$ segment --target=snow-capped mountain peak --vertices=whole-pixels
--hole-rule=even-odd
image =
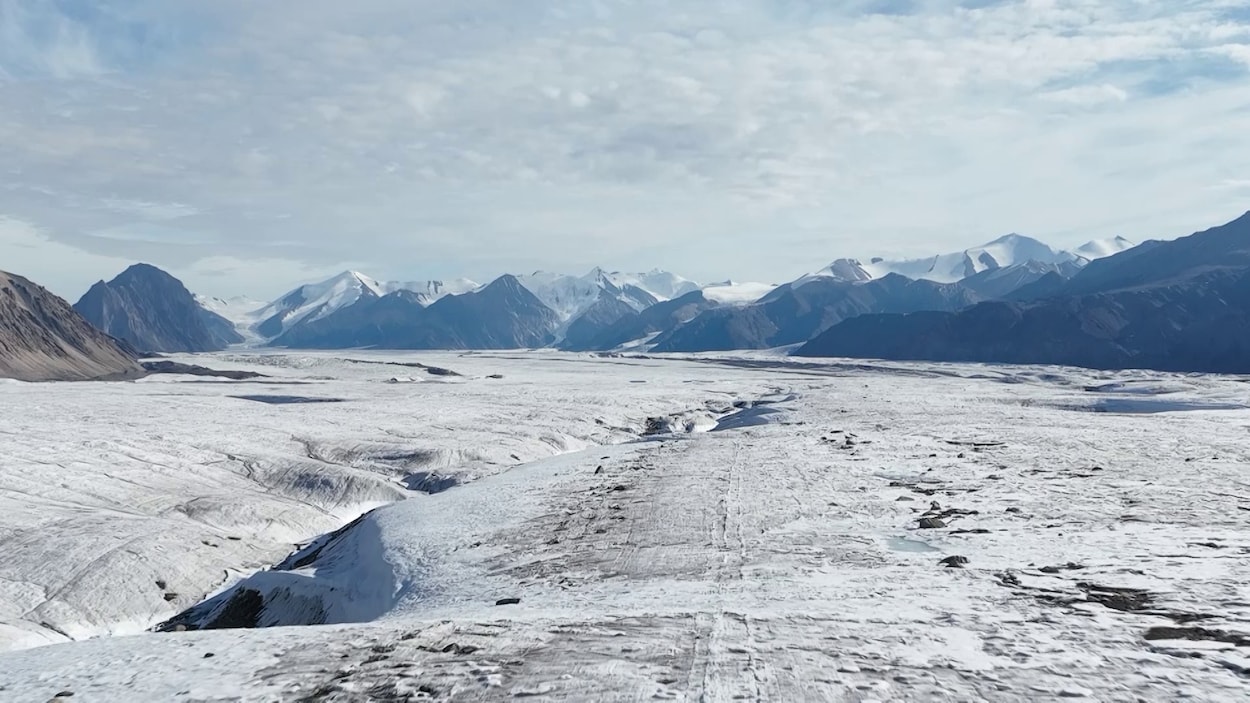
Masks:
[[[575,319],[597,302],[602,292],[617,298],[636,310],[701,289],[698,284],[671,273],[657,269],[643,274],[612,272],[596,266],[582,277],[541,271],[517,277],[521,284],[566,321]]]
[[[263,335],[269,337],[277,336],[296,324],[314,321],[355,303],[364,298],[378,298],[383,294],[377,282],[359,272],[345,271],[322,282],[300,286],[265,307],[256,314],[259,320],[258,331]]]
[[[1091,241],[1073,250],[1075,254],[1088,260],[1094,260],[1107,257],[1135,247],[1135,243],[1121,236],[1111,238]]]
[[[828,266],[816,272],[806,275],[795,281],[793,285],[797,287],[817,279],[831,279],[846,282],[857,282],[870,280],[875,277],[857,260],[845,258],[836,260]],[[880,258],[873,261],[880,262]]]
[[[1042,264],[1061,264],[1078,259],[1078,255],[1052,248],[1049,244],[1021,234],[1006,234],[999,238],[969,249],[918,259],[892,259],[875,258],[864,264],[848,259],[839,259],[832,267],[841,280],[864,280],[855,269],[855,265],[873,280],[892,273],[907,276],[911,279],[923,279],[947,283],[952,283],[989,270],[1000,269],[1032,261]]]
[[[583,277],[587,280],[609,282],[618,288],[626,289],[632,286],[646,292],[658,301],[662,301],[676,298],[702,288],[699,284],[667,271],[656,269],[643,273],[610,272],[600,267],[596,267]]]
[[[914,279],[925,279],[943,283],[952,283],[988,270],[1003,268],[1030,261],[1048,264],[1057,264],[1073,260],[1077,257],[1069,252],[1058,251],[1038,240],[1018,234],[1008,234],[982,245],[961,251],[921,259],[901,260],[876,260],[864,268],[874,278],[879,278],[890,273],[896,273]]]
[[[1122,237],[1091,242],[1071,251],[1057,249],[1036,239],[1012,232],[984,244],[961,251],[923,258],[891,260],[875,256],[865,264],[856,259],[840,258],[823,269],[802,277],[794,282],[795,286],[819,279],[830,279],[853,283],[881,278],[892,273],[918,280],[924,279],[942,283],[954,283],[986,272],[1033,263],[1046,267],[1080,267],[1094,259],[1105,257],[1133,247],[1133,243]]]
[[[446,295],[463,293],[478,289],[478,284],[466,279],[447,281],[382,282],[356,271],[345,271],[321,282],[300,286],[254,313],[254,318],[260,321],[255,328],[262,337],[275,338],[296,325],[313,322],[365,299],[380,298],[397,291],[410,291],[416,295],[421,303],[427,305]]]
[[[675,299],[699,289],[699,284],[676,274],[658,269],[653,269],[647,273],[631,275],[633,282],[660,300]]]

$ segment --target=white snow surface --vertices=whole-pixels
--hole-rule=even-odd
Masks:
[[[261,309],[256,315],[259,322],[277,315],[283,315],[283,330],[289,329],[302,321],[312,322],[325,317],[340,309],[350,306],[366,296],[382,296],[380,283],[358,272],[347,271],[319,283],[307,284],[294,289]]]
[[[756,302],[777,288],[776,284],[770,284],[754,282],[744,282],[727,281],[707,285],[702,290],[704,297],[713,301],[728,305],[745,305]]]
[[[633,285],[647,291],[661,301],[677,298],[700,289],[700,284],[667,271],[654,269],[648,272],[635,274],[616,272],[605,273],[617,286]]]
[[[962,251],[917,260],[895,261],[873,261],[863,266],[875,279],[890,273],[897,273],[913,279],[925,279],[945,283],[952,283],[988,269],[1000,268],[1031,261],[1049,264],[1057,264],[1076,260],[1076,254],[1054,249],[1048,245],[1035,239],[1015,234],[1009,234],[983,245]]]
[[[423,304],[428,305],[448,295],[460,295],[478,290],[481,286],[475,281],[465,278],[442,280],[396,281],[373,281],[375,288],[382,296],[399,291],[408,291],[416,293]]]
[[[257,321],[257,314],[269,303],[244,296],[238,296],[226,299],[196,295],[195,299],[202,307],[232,322],[241,327],[252,324]]]
[[[272,369],[283,393],[348,397],[347,404],[269,406],[227,397],[260,391],[255,383],[220,384],[165,377],[147,383],[3,386],[0,617],[20,634],[50,613],[73,630],[87,611],[104,622],[147,624],[194,599],[183,597],[160,613],[155,577],[197,578],[197,570],[244,569],[282,552],[279,536],[337,522],[288,498],[294,484],[308,487],[307,502],[339,507],[338,524],[396,484],[381,458],[430,447],[453,452],[481,478],[430,496],[403,492],[406,499],[371,512],[295,572],[262,571],[244,583],[320,604],[322,621],[338,624],[109,637],[0,655],[0,698],[43,701],[71,691],[76,701],[644,700],[1046,701],[1243,700],[1250,671],[1250,509],[1246,378],[1051,368],[789,360],[763,354],[644,359],[555,353],[353,355],[351,358],[449,366],[465,375],[403,387],[383,384],[395,367],[345,362],[340,355],[220,356],[196,361],[207,365]],[[351,481],[292,480],[292,469],[269,469],[317,460],[329,475],[376,477],[342,498]],[[316,609],[277,600],[270,617],[295,623]],[[629,442],[649,415],[668,433]],[[128,603],[144,596],[151,612],[138,618]],[[940,517],[945,527],[920,529],[921,517]],[[943,568],[940,560],[964,556],[963,568]],[[27,609],[74,599],[28,618]]]
[[[1135,247],[1135,243],[1121,236],[1111,238],[1091,241],[1073,250],[1075,254],[1089,260],[1094,260],[1107,257]]]
[[[579,316],[596,302],[603,288],[601,284],[589,275],[582,277],[549,272],[538,271],[531,274],[515,276],[519,282],[546,306],[556,313],[561,321],[567,322]]]
[[[255,331],[254,326],[264,319],[261,314],[269,304],[265,302],[252,299],[245,296],[238,296],[226,299],[196,295],[195,299],[201,307],[222,317],[234,324],[235,329],[244,339],[244,345],[254,345],[264,342],[263,338]]]

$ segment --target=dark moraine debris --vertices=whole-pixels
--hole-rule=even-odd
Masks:
[[[263,374],[248,371],[226,370],[216,370],[201,366],[186,364],[170,361],[146,361],[141,363],[148,375],[167,374],[176,374],[206,377],[219,377],[234,380],[244,380],[268,377]]]
[[[1123,612],[1143,611],[1152,604],[1153,597],[1150,592],[1140,589],[1102,586],[1090,583],[1078,583],[1077,587],[1085,592],[1087,601],[1101,604],[1108,608]]]
[[[1074,562],[1070,562],[1064,565],[1055,565],[1042,567],[1039,571],[1042,573],[1052,575],[1058,574],[1064,571],[1075,570],[1081,570],[1085,569],[1085,566]]]
[[[304,568],[315,563],[325,549],[343,539],[355,528],[362,524],[373,510],[358,517],[344,526],[327,535],[323,535],[312,542],[297,550],[280,563],[272,567],[276,571],[291,571]]]
[[[416,362],[393,362],[375,361],[351,359],[344,359],[348,363],[372,365],[394,366],[408,368],[412,368],[424,370],[430,375],[439,376],[448,376],[457,377],[462,375],[450,369],[428,365]]]
[[[203,614],[202,610],[209,608],[208,604],[203,604],[182,613],[174,618],[159,625],[155,629],[159,632],[167,632],[206,629],[228,629],[257,628],[264,605],[264,598],[258,590],[244,588],[236,591],[224,606],[209,619],[199,620]]]
[[[329,398],[283,395],[238,395],[229,397],[238,399],[274,405],[305,404],[338,403],[345,402],[345,399],[339,398]]]
[[[1201,641],[1216,642],[1230,644],[1240,647],[1250,647],[1250,636],[1219,630],[1196,627],[1157,626],[1151,628],[1145,633],[1144,638],[1149,641],[1172,640]]]
[[[459,485],[460,481],[457,477],[442,475],[436,472],[418,472],[407,475],[401,482],[409,490],[429,494],[437,494]]]

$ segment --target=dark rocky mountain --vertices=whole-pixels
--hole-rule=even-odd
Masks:
[[[108,283],[98,281],[73,307],[96,327],[144,352],[199,352],[216,351],[243,340],[231,322],[203,308],[181,282],[164,271],[148,264],[135,264]]]
[[[1114,256],[1092,262],[1073,278],[1061,292],[1065,295],[1079,295],[1142,287],[1155,287],[1185,280],[1210,271],[1244,269],[1250,266],[1250,212],[1229,223],[1169,242],[1151,241]]]
[[[505,275],[478,291],[440,299],[427,308],[431,318],[444,332],[442,339],[435,338],[423,348],[478,349],[507,349],[544,347],[554,341],[553,335],[560,322],[559,317],[519,282],[515,276]]]
[[[372,347],[403,349],[505,349],[540,347],[549,344],[559,323],[557,316],[512,276],[504,276],[478,291],[444,297],[425,307],[419,295],[403,290],[380,297],[365,296],[353,304],[315,321],[299,325],[273,341],[273,347],[341,349],[339,348]]]
[[[80,380],[136,377],[144,374],[130,349],[91,325],[65,301],[21,276],[0,272],[0,377],[29,381]]]
[[[580,345],[565,343],[560,348],[571,351],[608,351],[645,338],[677,328],[709,310],[719,307],[718,303],[706,298],[701,291],[694,291],[675,299],[662,302],[642,310],[624,316]]]
[[[847,318],[873,312],[906,312],[920,310],[956,310],[977,302],[980,298],[959,284],[946,284],[925,280],[913,280],[897,274],[891,274],[864,283],[825,278],[817,278],[782,286],[752,305],[708,310],[687,323],[657,338],[653,352],[688,352],[770,348],[804,342]]]
[[[798,350],[797,355],[950,361],[970,361],[1070,365],[1097,368],[1148,368],[1164,370],[1243,373],[1250,372],[1250,214],[1228,224],[1170,242],[1151,242],[1091,264],[1048,297],[1028,302],[987,302],[956,313],[923,312],[907,315],[869,315],[842,322]]]
[[[574,350],[585,350],[594,345],[597,337],[623,319],[637,315],[642,311],[633,307],[619,296],[605,289],[599,295],[594,304],[569,323],[559,344],[560,348]]]

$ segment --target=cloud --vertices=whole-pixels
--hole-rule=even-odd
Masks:
[[[545,3],[372,0],[291,2],[108,0],[92,3],[0,0],[0,107],[0,213],[35,223],[53,241],[97,257],[159,257],[156,263],[191,272],[202,262],[289,261],[289,266],[245,267],[213,280],[266,294],[290,288],[292,275],[355,265],[383,278],[489,277],[505,270],[665,267],[699,278],[784,280],[836,256],[945,251],[1018,230],[1068,245],[1111,233],[1143,239],[1197,230],[1247,209],[1217,185],[1243,171],[1250,106],[1247,92],[1250,1],[1217,0],[1170,3],[1089,0],[822,2],[814,0],[735,0],[711,6],[691,0],[554,0]]]
[[[119,272],[130,263],[124,259],[89,254],[78,248],[54,241],[30,223],[0,216],[0,259],[4,270],[28,277],[70,302],[76,302],[89,286],[110,271]]]
[[[102,206],[117,212],[134,216],[150,221],[174,220],[199,214],[197,208],[181,203],[161,203],[139,200],[115,198],[106,198],[101,201]]]
[[[1122,88],[1111,84],[1103,84],[1099,85],[1084,85],[1043,93],[1042,98],[1080,106],[1096,106],[1108,103],[1122,103],[1129,99],[1129,93]]]

